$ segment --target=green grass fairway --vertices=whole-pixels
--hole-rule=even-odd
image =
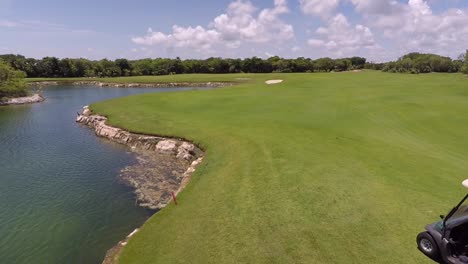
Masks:
[[[254,79],[238,86],[209,90],[138,95],[92,104],[93,110],[108,116],[111,124],[137,132],[181,137],[192,140],[206,149],[206,157],[187,188],[179,195],[179,206],[171,205],[154,215],[132,239],[121,255],[120,263],[409,263],[431,263],[416,248],[415,237],[427,224],[438,220],[439,213],[445,214],[466,192],[459,183],[468,176],[468,78],[460,74],[439,74],[409,75],[374,72],[351,73],[239,75],[204,75],[204,79],[229,80],[249,76]],[[285,79],[284,83],[276,85],[263,84],[267,79]],[[188,81],[193,75],[170,76]],[[161,77],[147,77],[145,81],[159,81]]]

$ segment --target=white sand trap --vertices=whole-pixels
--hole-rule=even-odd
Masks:
[[[269,80],[264,83],[269,84],[276,84],[281,83],[284,81],[282,80]]]

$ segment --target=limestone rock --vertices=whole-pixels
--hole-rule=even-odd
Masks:
[[[96,131],[97,135],[104,137],[111,138],[109,139],[115,138],[118,134],[120,130],[116,128],[111,127],[106,125],[100,125],[97,129]]]
[[[177,155],[176,157],[180,159],[188,160],[188,161],[192,159],[193,157],[193,152],[195,148],[195,146],[194,145],[187,142],[183,142],[179,147],[178,150]]]
[[[4,102],[0,102],[0,105],[12,105],[29,104],[34,103],[41,102],[45,100],[42,96],[38,94],[33,94],[35,95],[24,97],[14,98],[8,99]]]
[[[204,159],[201,157],[196,160],[192,162],[191,166],[194,167],[198,166],[202,161]]]
[[[183,142],[179,147],[179,151],[187,151],[189,152],[194,150],[195,148],[195,146],[194,145],[187,142]]]
[[[91,111],[88,106],[85,106],[83,111],[82,114],[82,115],[86,116],[90,116],[91,115]]]
[[[158,142],[156,146],[156,149],[162,151],[174,151],[176,148],[176,142],[173,140],[163,140],[159,142]]]

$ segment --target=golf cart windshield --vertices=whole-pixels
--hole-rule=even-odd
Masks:
[[[467,219],[468,217],[468,195],[464,197],[464,198],[457,206],[453,208],[444,220],[444,222],[446,222],[447,223],[445,224],[452,223],[458,220]]]
[[[468,203],[467,205],[465,200],[465,204],[461,205],[453,215],[448,220],[448,222],[454,221],[460,218],[468,217]]]

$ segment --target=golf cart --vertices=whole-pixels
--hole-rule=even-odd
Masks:
[[[453,208],[446,216],[441,215],[441,221],[425,226],[426,231],[419,234],[418,233],[417,240],[418,249],[427,256],[434,260],[442,263],[455,264],[459,264],[468,263],[468,193],[458,205]],[[468,189],[468,180],[466,180],[461,184]]]

